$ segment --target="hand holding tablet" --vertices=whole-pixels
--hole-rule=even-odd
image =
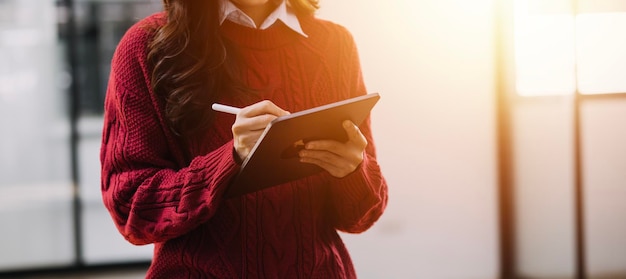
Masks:
[[[306,143],[313,141],[323,142],[327,140],[345,143],[351,140],[343,123],[348,120],[358,126],[365,120],[380,97],[377,92],[321,106],[290,114],[286,114],[278,116],[267,124],[251,149],[245,156],[239,173],[226,194],[228,198],[252,192],[298,179],[321,172],[325,169],[335,176],[341,176],[345,171],[339,170],[334,173],[327,168],[323,168],[312,162],[303,162],[298,154]],[[217,104],[212,107],[217,111],[235,114],[245,113],[244,109],[240,109]]]

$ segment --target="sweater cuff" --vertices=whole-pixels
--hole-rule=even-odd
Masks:
[[[344,202],[353,203],[359,203],[368,199],[376,199],[377,195],[373,193],[376,192],[371,187],[377,185],[375,181],[380,181],[380,172],[375,163],[370,162],[369,156],[365,156],[358,168],[353,172],[342,178],[337,178],[333,177],[334,184],[339,184],[337,187],[333,187],[338,195],[341,196]],[[373,182],[376,185],[372,185]]]
[[[237,173],[240,166],[236,161],[239,157],[235,154],[233,154],[233,145],[232,140],[207,154],[196,158],[196,160],[192,161],[191,171],[197,173],[202,173],[208,183],[207,186],[215,187],[220,191],[226,187]]]

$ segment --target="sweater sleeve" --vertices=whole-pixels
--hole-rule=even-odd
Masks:
[[[376,158],[376,150],[371,130],[370,116],[359,127],[368,142],[362,162],[354,172],[343,178],[330,178],[333,213],[332,217],[336,228],[343,231],[353,233],[360,233],[371,227],[380,217],[386,207],[388,196],[387,184]],[[344,36],[343,40],[346,44],[342,49],[346,51],[340,56],[348,59],[343,63],[339,64],[345,66],[341,71],[346,78],[345,82],[352,97],[365,94],[366,90],[362,76],[356,44],[348,31],[342,28]]]
[[[387,191],[387,184],[382,174],[381,169],[376,159],[375,148],[371,136],[365,135],[368,140],[368,146],[364,154],[364,158],[361,164],[354,172],[343,178],[337,178],[331,177],[330,181],[331,187],[333,211],[332,217],[336,228],[343,231],[351,233],[359,233],[364,231],[371,227],[380,217],[383,213],[387,203],[388,198]],[[361,131],[365,134],[368,130],[369,122],[360,126]]]
[[[120,233],[130,242],[137,245],[160,242],[183,235],[211,218],[222,200],[222,194],[239,168],[234,159],[232,149],[232,141],[224,144],[206,154],[193,158],[188,165],[180,167],[179,147],[175,146],[158,110],[158,107],[150,93],[145,73],[145,53],[142,49],[143,43],[138,44],[131,31],[121,42],[112,63],[112,71],[105,102],[105,117],[101,150],[101,188],[103,201]]]

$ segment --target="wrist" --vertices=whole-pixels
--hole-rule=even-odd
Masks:
[[[235,162],[239,165],[241,165],[243,162],[243,160],[237,151],[236,148],[233,147],[232,150],[232,155]]]

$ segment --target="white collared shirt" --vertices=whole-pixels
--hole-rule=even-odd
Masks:
[[[220,25],[226,20],[248,27],[263,30],[268,28],[273,25],[276,21],[280,20],[289,28],[305,37],[308,37],[301,27],[298,19],[294,12],[287,6],[285,0],[267,17],[261,25],[257,27],[253,20],[230,1],[228,0],[220,0],[221,13],[220,14]]]

